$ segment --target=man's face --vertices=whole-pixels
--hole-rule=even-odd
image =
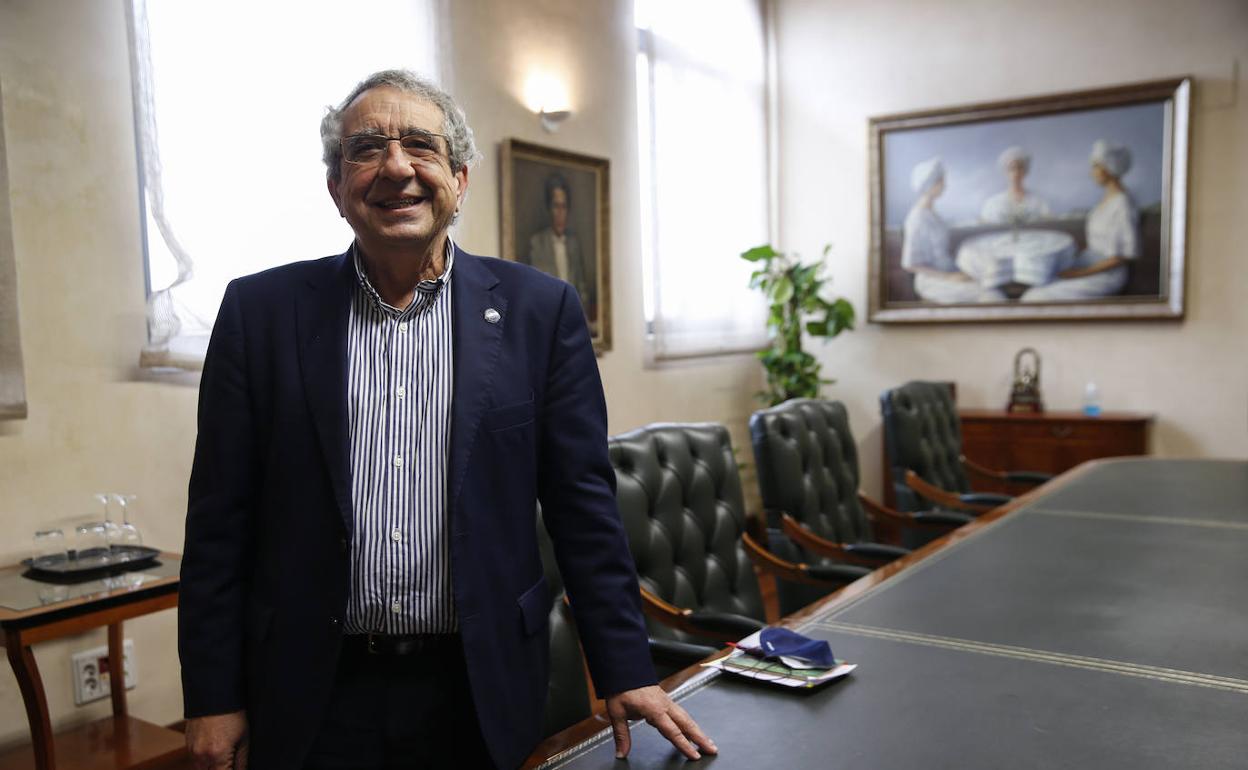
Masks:
[[[447,230],[464,195],[468,181],[466,167],[453,171],[450,167],[445,139],[434,137],[442,152],[432,158],[418,160],[407,155],[397,142],[389,142],[380,161],[369,166],[340,161],[340,179],[328,181],[329,191],[341,215],[346,218],[365,250],[408,244],[423,247],[431,245],[436,237]],[[363,93],[348,106],[343,115],[343,136],[377,133],[394,139],[418,129],[440,134],[444,132],[444,116],[437,106],[419,97],[388,86],[382,86]]]
[[[568,197],[566,191],[561,188],[556,188],[551,191],[550,210],[552,228],[557,235],[563,235],[567,227],[568,213]]]

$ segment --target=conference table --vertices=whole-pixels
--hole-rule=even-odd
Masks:
[[[817,690],[790,691],[701,668],[689,669],[665,683],[718,744],[720,755],[699,764],[720,768],[1248,768],[1248,461],[1132,459],[1088,462],[787,619],[785,624],[830,643],[835,655],[859,666],[850,676]],[[618,768],[609,732],[592,719],[546,741],[535,761],[549,768]],[[652,728],[634,725],[629,768],[680,766],[684,761]]]

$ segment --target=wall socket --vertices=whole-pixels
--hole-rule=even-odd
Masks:
[[[111,679],[107,647],[103,646],[71,655],[71,667],[73,678],[75,704],[80,706],[110,696],[111,692]],[[124,683],[127,690],[135,688],[137,682],[134,663],[135,658],[133,640],[126,638],[123,645],[123,657]]]

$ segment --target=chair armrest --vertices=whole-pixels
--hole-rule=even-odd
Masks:
[[[822,588],[836,588],[854,581],[870,573],[870,568],[847,565],[817,565],[788,561],[764,548],[748,534],[742,534],[742,541],[747,553],[756,567],[761,571],[788,582],[794,582]]]
[[[902,547],[884,544],[867,542],[846,544],[845,549],[850,554],[886,563],[894,560],[910,553],[910,549]]]
[[[1049,481],[1053,478],[1052,474],[1030,471],[997,471],[977,463],[961,455],[961,461],[967,470],[984,478],[993,480],[1036,485]]]
[[[962,495],[942,489],[924,480],[912,470],[906,470],[904,479],[906,486],[923,498],[940,507],[966,511],[974,513],[984,513],[992,509],[995,505],[973,500],[963,500]]]
[[[669,640],[651,638],[648,640],[651,658],[656,662],[671,666],[687,667],[695,664],[712,655],[716,654],[719,650],[714,647]]]
[[[987,505],[990,509],[1009,502],[1014,498],[1012,496],[996,493],[976,492],[960,494],[959,498],[964,504],[975,505]]]
[[[946,532],[970,521],[971,517],[960,513],[927,511],[921,512],[901,512],[882,504],[859,492],[859,500],[874,523],[891,523],[904,528],[941,531]]]
[[[819,564],[815,565],[805,565],[807,573],[824,581],[842,584],[847,584],[855,581],[860,578],[871,574],[872,570],[867,567],[843,564]]]
[[[703,630],[703,635],[713,635],[735,640],[745,637],[765,627],[765,623],[750,617],[733,613],[709,611],[694,611],[688,617],[688,621]]]
[[[1036,485],[1043,484],[1055,478],[1054,474],[1031,471],[1008,471],[1004,474],[1007,481]]]
[[[952,527],[956,528],[972,521],[974,517],[967,514],[948,511],[930,511],[918,512],[913,515],[916,521],[932,524],[943,529]]]

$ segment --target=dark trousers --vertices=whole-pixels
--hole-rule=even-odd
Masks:
[[[316,738],[304,769],[308,770],[360,770],[376,768],[493,768],[481,734],[468,683],[462,648],[458,643],[405,655],[370,654],[363,644],[345,644],[339,663],[329,713]]]

